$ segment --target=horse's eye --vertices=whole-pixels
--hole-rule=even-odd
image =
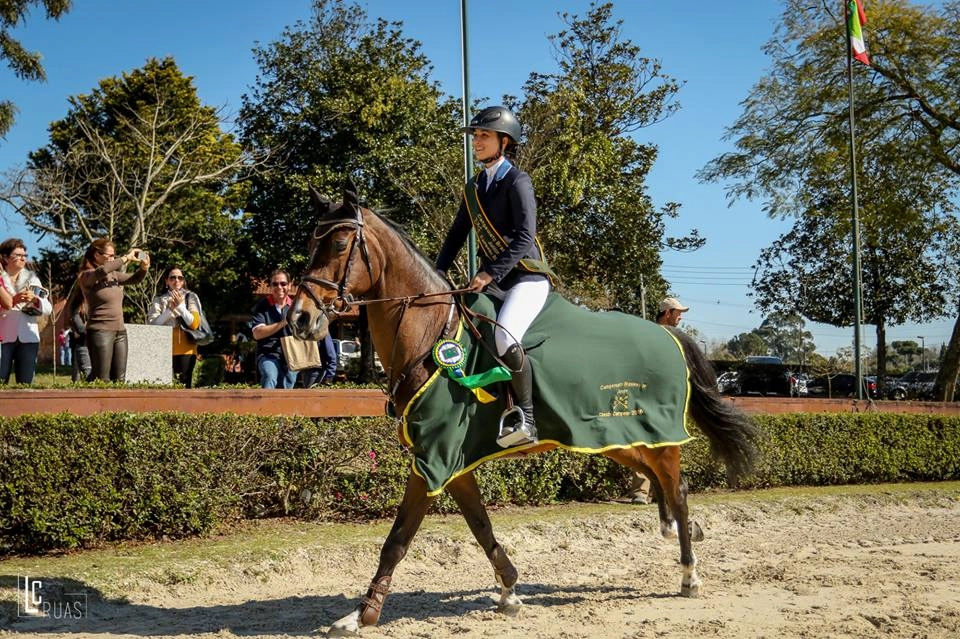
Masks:
[[[347,248],[347,243],[346,239],[336,239],[333,243],[335,251],[338,253],[343,253]]]

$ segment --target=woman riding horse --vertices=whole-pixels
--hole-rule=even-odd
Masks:
[[[472,134],[474,156],[485,168],[465,185],[463,199],[435,263],[440,271],[447,272],[465,242],[471,228],[476,230],[482,265],[467,288],[478,293],[494,282],[505,293],[497,319],[495,338],[498,355],[511,371],[511,384],[519,410],[509,410],[501,419],[502,427],[496,442],[504,448],[537,441],[532,399],[533,373],[530,359],[525,357],[521,342],[524,335],[542,309],[550,291],[552,273],[544,260],[536,236],[536,202],[530,175],[516,168],[505,155],[515,149],[520,139],[521,126],[514,114],[503,106],[491,106],[480,111],[463,130]]]
[[[445,490],[453,497],[493,567],[501,591],[500,609],[513,609],[521,603],[515,591],[519,573],[495,537],[473,471],[481,462],[518,453],[517,449],[501,450],[488,436],[478,444],[463,440],[460,451],[449,442],[470,432],[489,433],[489,419],[497,416],[497,403],[481,405],[430,357],[436,343],[455,340],[471,341],[464,329],[469,311],[459,309],[449,284],[398,228],[370,210],[360,207],[353,184],[347,183],[342,204],[329,203],[311,188],[311,195],[320,217],[310,245],[310,260],[287,320],[297,338],[316,340],[327,334],[329,319],[345,311],[354,303],[367,305],[372,342],[387,372],[387,391],[402,421],[403,441],[414,449],[414,462],[394,524],[382,548],[375,577],[356,608],[331,626],[331,635],[352,635],[378,621],[396,566],[405,555],[434,497]],[[750,471],[756,454],[756,429],[751,420],[719,396],[712,368],[689,337],[641,319],[617,313],[592,314],[552,294],[539,318],[531,325],[531,336],[548,320],[566,317],[564,324],[527,353],[542,364],[533,390],[542,398],[538,410],[539,443],[521,448],[525,455],[557,448],[598,453],[650,477],[657,491],[661,534],[678,537],[682,570],[681,595],[697,596],[700,583],[691,542],[701,533],[688,519],[686,482],[680,476],[680,445],[689,440],[684,426],[688,415],[710,441],[712,453],[725,461],[732,476]],[[613,355],[603,357],[609,365],[644,367],[599,376],[597,384],[585,384],[575,367],[556,363],[575,352],[571,335],[581,344],[587,335]],[[673,429],[666,438],[645,438],[635,431],[656,432],[660,422]],[[567,397],[580,388],[603,395],[585,410],[597,397]],[[437,412],[427,398],[442,399],[449,401]],[[430,438],[446,438],[439,450],[428,447]],[[556,407],[573,401],[574,417]],[[570,374],[558,393],[553,379]],[[450,422],[455,411],[467,421],[459,424]],[[470,357],[478,358],[483,348],[472,348]],[[656,352],[655,362],[643,362]],[[661,386],[667,393],[656,397]]]

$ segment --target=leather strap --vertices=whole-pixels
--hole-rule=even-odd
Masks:
[[[373,626],[378,622],[384,602],[389,592],[392,576],[388,575],[384,575],[378,579],[372,581],[366,594],[362,597],[361,602],[362,609],[360,616],[360,623],[364,626]]]

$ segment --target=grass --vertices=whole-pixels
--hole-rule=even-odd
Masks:
[[[260,564],[281,560],[295,553],[307,552],[310,556],[357,551],[376,554],[393,523],[388,521],[352,524],[336,524],[274,519],[242,522],[232,529],[209,537],[151,543],[124,543],[98,549],[43,556],[16,556],[0,560],[0,591],[13,588],[15,575],[45,575],[82,582],[98,589],[103,596],[122,598],[125,585],[143,577],[162,584],[189,583],[203,573],[240,566],[247,566],[254,577]],[[690,499],[692,509],[709,505],[772,503],[789,507],[838,499],[858,499],[872,504],[913,502],[934,504],[945,499],[960,500],[960,481],[937,483],[785,488],[748,491],[719,491],[693,494]],[[527,526],[621,514],[636,507],[610,503],[571,503],[560,505],[531,508],[505,507],[490,514],[499,533]],[[424,531],[459,541],[473,539],[460,515],[430,515],[424,525]]]

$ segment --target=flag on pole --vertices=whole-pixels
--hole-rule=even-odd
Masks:
[[[862,5],[863,0],[848,0],[847,18],[848,34],[853,58],[860,62],[869,66],[870,63],[866,47],[863,39],[862,26],[867,23],[866,15]]]

